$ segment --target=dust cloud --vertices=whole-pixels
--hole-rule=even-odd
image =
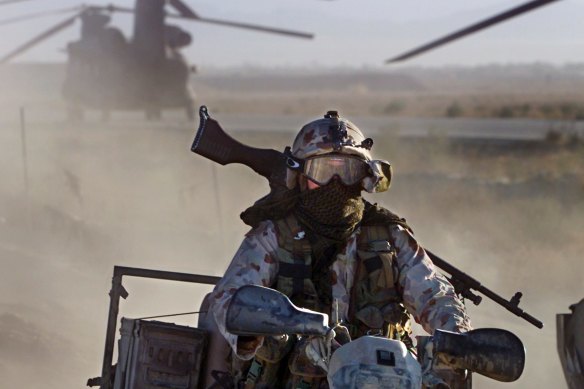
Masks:
[[[100,373],[113,265],[120,265],[221,276],[248,227],[237,218],[240,212],[269,190],[266,181],[243,166],[218,166],[188,151],[196,128],[171,113],[164,122],[150,123],[142,120],[140,114],[120,114],[107,124],[90,115],[84,124],[68,124],[62,105],[26,104],[26,162],[24,158],[17,102],[3,104],[0,125],[0,177],[0,260],[0,374],[3,388],[78,388]],[[479,307],[468,306],[475,327],[505,327],[519,336],[527,347],[527,364],[523,377],[515,383],[503,384],[476,377],[476,388],[565,387],[555,345],[555,313],[566,312],[569,305],[584,297],[583,241],[584,217],[584,150],[581,146],[528,149],[470,146],[461,147],[445,139],[407,139],[379,132],[375,137],[374,155],[391,161],[395,170],[394,184],[388,193],[367,196],[407,218],[421,243],[508,299],[519,289],[525,295],[520,306],[545,322],[545,329],[539,330],[486,299]],[[120,316],[139,317],[194,311],[209,287],[143,280],[126,280],[129,298],[122,303]],[[234,137],[255,146],[281,149],[292,142],[294,127],[288,132],[235,132]],[[169,318],[172,322],[195,325],[196,316]],[[316,116],[306,115],[304,122]]]

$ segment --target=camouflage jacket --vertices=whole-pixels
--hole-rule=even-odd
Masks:
[[[408,230],[398,225],[392,225],[390,231],[397,255],[398,281],[404,305],[417,322],[428,332],[432,334],[435,329],[443,329],[458,332],[465,332],[471,329],[470,322],[463,304],[455,293],[452,286],[443,275],[436,271],[429,257]],[[235,255],[224,276],[216,286],[211,296],[209,309],[212,313],[220,331],[236,354],[242,359],[252,359],[253,354],[237,353],[237,336],[227,332],[225,328],[226,311],[232,296],[239,287],[251,284],[274,287],[278,274],[278,242],[277,229],[272,221],[266,220],[246,234],[245,238]],[[331,266],[333,275],[332,296],[337,302],[331,309],[332,317],[339,317],[343,322],[348,319],[351,290],[357,263],[357,241],[361,228],[357,228],[347,240],[346,246],[337,255]]]

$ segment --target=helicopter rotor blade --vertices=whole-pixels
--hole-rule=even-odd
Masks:
[[[411,58],[425,52],[444,45],[448,43],[466,36],[525,13],[559,0],[533,0],[474,24],[431,42],[385,61],[386,64],[398,62]]]
[[[283,35],[301,38],[310,39],[314,39],[314,34],[290,30],[276,28],[264,26],[245,23],[223,20],[210,18],[200,17],[190,17],[182,15],[167,15],[168,17],[180,19],[185,19],[205,23],[252,30]]]
[[[314,38],[313,34],[289,30],[251,24],[201,17],[186,4],[181,0],[170,0],[170,5],[174,7],[180,14],[167,14],[166,17],[177,19],[184,19],[199,22],[226,26],[230,27],[247,29],[296,37],[310,39]],[[113,12],[133,13],[136,11],[131,8],[127,8],[111,5],[107,6],[101,7],[87,7],[90,8],[107,10]]]
[[[104,11],[112,12],[131,13],[135,13],[135,9],[134,8],[122,7],[111,4],[110,5],[104,6],[90,6],[86,8],[88,9]]]
[[[0,59],[0,64],[3,64],[7,62],[18,55],[28,50],[36,45],[41,42],[64,29],[72,25],[77,18],[82,14],[78,13],[73,16],[66,19],[30,40],[16,49],[11,52]]]
[[[179,13],[181,15],[190,18],[198,19],[200,18],[198,14],[189,6],[181,0],[170,0],[169,2],[171,6],[175,8]]]
[[[27,1],[31,1],[29,0],[4,0],[0,1],[0,6],[2,5],[6,5],[14,3],[18,3]]]
[[[0,26],[7,25],[15,23],[32,19],[41,18],[41,17],[78,11],[79,11],[80,7],[71,7],[49,11],[45,11],[33,13],[28,14],[17,17],[0,20]]]

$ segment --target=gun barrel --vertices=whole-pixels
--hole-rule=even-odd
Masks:
[[[518,316],[522,317],[522,318],[527,321],[538,328],[541,329],[544,327],[544,323],[534,317],[523,311],[522,311],[521,315]]]
[[[456,282],[463,285],[466,290],[472,289],[482,294],[516,315],[522,318],[538,328],[543,328],[543,323],[518,307],[519,299],[520,294],[513,298],[512,301],[507,300],[484,286],[477,280],[466,274],[428,250],[426,252],[436,266],[448,273]]]
[[[477,291],[481,293],[492,300],[501,305],[511,312],[527,321],[538,328],[542,329],[544,325],[541,321],[530,315],[518,307],[518,300],[516,305],[503,298],[487,288],[481,286]]]

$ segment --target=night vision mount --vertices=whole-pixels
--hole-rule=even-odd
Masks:
[[[323,118],[332,120],[329,128],[332,138],[333,150],[340,151],[343,146],[347,146],[360,148],[364,148],[367,150],[371,150],[373,143],[372,138],[367,138],[359,144],[355,143],[354,140],[349,137],[348,134],[346,122],[340,119],[338,111],[328,111]]]

